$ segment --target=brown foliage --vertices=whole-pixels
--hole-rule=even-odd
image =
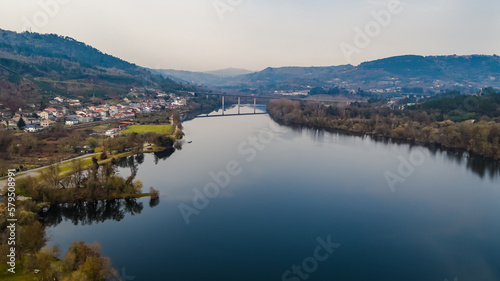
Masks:
[[[359,133],[370,134],[399,139],[412,140],[427,143],[437,143],[446,147],[462,149],[480,155],[500,160],[500,124],[493,121],[482,120],[476,123],[468,122],[456,123],[449,120],[439,122],[425,112],[413,111],[408,111],[406,115],[401,112],[395,111],[389,112],[387,108],[373,108],[368,105],[354,104],[345,108],[334,105],[327,106],[316,102],[302,102],[283,99],[271,101],[268,105],[268,112],[273,119],[286,124],[300,124],[320,128],[337,129]]]

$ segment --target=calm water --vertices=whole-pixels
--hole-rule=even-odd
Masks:
[[[160,190],[160,202],[150,203],[148,199],[68,206],[49,217],[51,242],[66,250],[72,241],[99,242],[103,245],[103,254],[111,258],[116,268],[127,275],[123,280],[166,280],[181,281],[216,280],[432,280],[500,280],[500,184],[498,164],[479,159],[469,159],[459,154],[432,150],[406,144],[394,144],[362,137],[308,130],[297,130],[278,126],[266,115],[200,118],[184,123],[187,142],[181,151],[145,155],[133,161],[146,190],[151,186]],[[217,183],[209,174],[228,170],[228,163],[235,175],[230,175],[227,187],[215,189]],[[203,191],[208,184],[210,199],[193,201],[196,190]],[[130,174],[129,162],[121,163],[120,175]],[[181,213],[179,206],[193,212],[187,219]],[[329,242],[338,243],[326,250],[319,245]],[[392,189],[386,178],[387,174],[395,181]],[[402,162],[411,164],[397,171]]]

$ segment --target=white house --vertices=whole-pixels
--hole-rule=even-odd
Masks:
[[[105,133],[105,135],[110,137],[115,135],[120,131],[119,128],[114,128],[107,130]]]
[[[32,133],[37,132],[43,129],[43,127],[39,125],[26,125],[24,129],[27,133],[28,132]]]
[[[76,116],[71,116],[67,118],[65,124],[71,126],[75,125],[79,123],[78,117]]]

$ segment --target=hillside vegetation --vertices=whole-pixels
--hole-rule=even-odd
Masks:
[[[0,29],[0,102],[9,108],[16,109],[33,103],[38,107],[44,101],[57,95],[85,100],[95,97],[105,99],[124,97],[132,87],[150,87],[168,91],[173,91],[190,89],[178,83],[150,72],[142,68],[102,52],[90,46],[71,38],[52,34],[45,35],[27,32],[17,33]]]
[[[495,55],[447,56],[426,56],[407,55],[387,58],[363,63],[358,66],[348,65],[320,67],[295,67],[267,68],[258,72],[232,77],[212,77],[200,73],[167,71],[162,73],[167,77],[176,78],[192,83],[217,87],[229,90],[236,90],[258,94],[269,94],[278,91],[307,91],[314,87],[333,88],[339,87],[349,91],[363,90],[374,96],[387,96],[399,93],[413,93],[427,95],[439,94],[448,90],[456,90],[466,93],[472,93],[486,87],[500,88],[500,57]]]

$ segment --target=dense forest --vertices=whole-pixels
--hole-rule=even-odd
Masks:
[[[381,102],[371,103],[354,103],[348,106],[341,106],[337,104],[327,104],[315,102],[302,102],[283,99],[271,101],[268,106],[268,112],[273,119],[281,123],[292,125],[304,125],[318,128],[337,129],[353,132],[414,141],[422,143],[434,143],[450,148],[462,149],[468,152],[500,160],[500,94],[489,88],[484,90],[476,96],[464,95],[457,93],[448,93],[434,98],[417,105],[401,109],[393,109]]]

